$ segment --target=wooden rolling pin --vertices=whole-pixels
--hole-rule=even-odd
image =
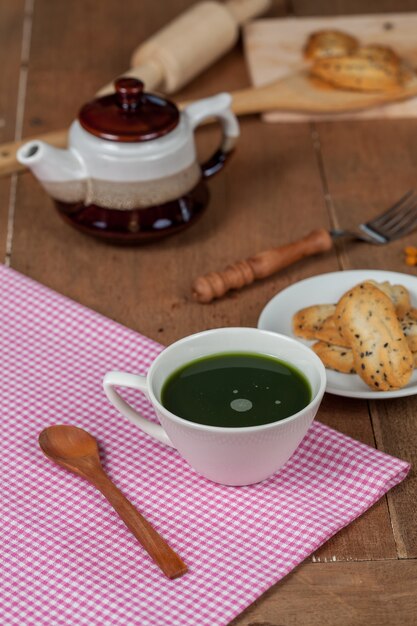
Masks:
[[[131,69],[125,71],[122,75],[136,77],[143,81],[148,91],[157,90],[168,93],[174,93],[212,64],[233,47],[238,39],[240,25],[267,11],[271,4],[271,0],[228,0],[223,3],[213,0],[208,0],[196,4],[168,24],[135,50],[131,60]],[[15,157],[17,149],[25,142],[35,137],[30,137],[21,142],[11,142],[0,145],[0,176],[14,173],[25,168],[18,163]],[[36,137],[46,141],[57,147],[67,147],[67,130],[62,130]],[[114,79],[96,94],[101,96],[114,92]]]
[[[265,12],[269,9],[272,0],[227,0],[223,3],[212,0],[207,0],[196,4],[172,21],[135,50],[131,59],[131,69],[126,74],[143,80],[148,90],[158,89],[166,93],[173,93],[189,82],[233,47],[238,39],[240,25]],[[114,92],[114,80],[99,91],[99,95]]]
[[[223,296],[229,291],[233,289],[237,290],[258,280],[267,277],[305,257],[313,255],[330,250],[332,246],[332,239],[328,231],[324,229],[319,229],[313,231],[303,238],[287,245],[264,251],[244,260],[238,261],[219,272],[212,272],[197,278],[192,285],[193,298],[201,303],[208,303]]]

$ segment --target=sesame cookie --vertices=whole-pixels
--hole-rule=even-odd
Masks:
[[[413,316],[413,312],[409,315],[405,316],[401,323],[402,330],[406,338],[409,347],[412,352],[417,352],[417,319]]]
[[[304,55],[306,59],[314,59],[332,57],[336,56],[347,55],[353,52],[358,47],[359,43],[356,38],[344,32],[336,30],[322,30],[311,34],[304,48]]]
[[[293,332],[295,336],[307,339],[316,339],[316,333],[322,326],[325,320],[334,313],[336,308],[334,304],[325,304],[323,305],[313,305],[300,310],[293,316]]]
[[[336,325],[341,327],[341,332],[352,348],[354,365],[357,373],[371,388],[378,390],[389,390],[401,388],[408,383],[413,369],[413,358],[399,321],[393,304],[389,297],[374,285],[369,282],[363,282],[344,294],[336,306]]]
[[[335,317],[332,315],[325,320],[320,328],[315,332],[315,336],[314,338],[326,343],[344,347],[350,347],[350,345],[341,332],[337,326]]]
[[[319,341],[311,346],[313,350],[319,357],[327,369],[331,369],[346,374],[355,374],[356,372],[354,365],[353,353],[351,349]]]
[[[398,89],[402,83],[402,76],[397,67],[393,67],[391,63],[382,61],[377,61],[361,56],[353,55],[317,59],[311,68],[312,75],[328,82],[339,88],[362,91],[387,91],[393,89]]]
[[[370,45],[362,46],[355,50],[355,55],[361,57],[371,60],[375,62],[381,62],[385,64],[389,63],[392,67],[397,68],[400,66],[401,62],[400,58],[393,49],[387,46],[383,45],[375,44]]]
[[[410,296],[408,291],[403,285],[392,285],[387,281],[379,283],[370,279],[368,282],[374,285],[386,294],[392,301],[396,310],[397,317],[401,319],[411,311],[411,305]]]

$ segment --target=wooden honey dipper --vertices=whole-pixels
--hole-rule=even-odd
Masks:
[[[237,261],[220,272],[212,272],[198,278],[193,282],[192,291],[194,299],[201,303],[209,303],[215,299],[220,298],[232,289],[238,290],[256,281],[267,277],[305,257],[313,255],[330,250],[333,244],[329,232],[324,229],[316,229],[303,238],[289,244],[261,252],[244,260]]]

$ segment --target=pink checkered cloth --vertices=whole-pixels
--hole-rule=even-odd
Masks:
[[[298,450],[282,470],[261,484],[241,488],[220,486],[198,476],[176,452],[152,440],[115,411],[103,394],[101,382],[106,371],[115,368],[144,374],[162,346],[57,294],[10,269],[0,266],[0,398],[3,447],[1,457],[4,510],[0,527],[3,583],[0,594],[0,614],[8,625],[39,625],[213,626],[226,624],[345,525],[359,516],[408,474],[409,464],[353,440],[315,421]],[[43,427],[56,423],[71,423],[89,430],[101,443],[105,467],[116,483],[189,565],[189,573],[173,582],[164,577],[101,495],[85,481],[54,465],[42,455],[36,440]],[[139,392],[128,396],[145,415],[154,419],[151,407]]]

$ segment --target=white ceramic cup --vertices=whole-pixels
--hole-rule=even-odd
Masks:
[[[227,485],[247,485],[262,481],[281,468],[292,455],[305,435],[317,412],[325,390],[326,382],[325,369],[321,361],[311,349],[293,339],[286,336],[253,328],[221,328],[206,331],[185,337],[163,350],[153,362],[146,377],[140,375],[112,371],[106,374],[103,383],[106,396],[116,408],[142,430],[164,444],[175,448],[196,471],[210,480]],[[300,411],[280,421],[257,426],[232,428],[208,426],[186,420],[170,412],[161,404],[161,390],[168,377],[179,368],[196,359],[210,355],[231,352],[255,353],[275,357],[295,367],[307,378],[311,387],[312,401]],[[126,387],[140,390],[148,397],[156,412],[161,425],[148,421],[120,397],[115,387]]]

